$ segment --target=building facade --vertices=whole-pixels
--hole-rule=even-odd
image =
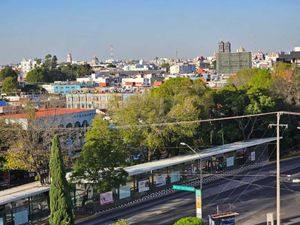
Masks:
[[[219,47],[219,53],[225,53],[223,52],[230,53],[231,51],[231,43],[229,41],[225,42],[222,41],[218,43]]]
[[[24,57],[20,63],[19,67],[21,72],[19,76],[19,81],[24,81],[26,78],[27,73],[29,72],[38,66],[38,64],[36,60],[32,59],[24,59]]]
[[[294,51],[289,52],[288,54],[286,53],[280,53],[277,59],[276,60],[277,62],[292,63],[296,64],[299,69],[300,67],[300,47],[296,47],[295,46]]]
[[[83,88],[91,88],[95,87],[95,84],[93,83],[85,83],[67,82],[54,82],[53,84],[43,85],[42,86],[48,93],[55,94],[63,94],[63,95],[71,93],[76,90]]]
[[[170,67],[170,74],[189,74],[196,73],[196,66],[191,64],[175,64]]]
[[[133,87],[150,87],[151,85],[151,77],[147,77],[146,75],[137,75],[136,77],[132,77],[122,78],[121,86],[126,88]]]
[[[124,102],[127,101],[130,96],[134,95],[134,93],[75,93],[71,94],[67,94],[66,97],[66,104],[67,108],[96,109],[104,111],[108,110],[110,101],[115,98],[120,102]]]
[[[41,128],[58,128],[56,127],[63,128],[82,127],[86,127],[91,124],[92,120],[96,114],[96,109],[77,109],[55,108],[49,108],[47,109],[38,109],[35,113],[35,125]],[[21,125],[23,129],[27,130],[30,121],[25,113],[16,113],[12,114],[8,114],[0,115],[0,119],[4,119],[8,123],[17,123]]]
[[[251,68],[252,66],[252,59],[251,52],[238,52],[234,53],[228,52],[220,52],[216,54],[216,67],[217,73],[222,74],[232,74],[237,72],[242,69],[247,68]]]
[[[104,87],[112,85],[113,81],[109,76],[101,76],[103,75],[93,73],[93,74],[90,75],[86,77],[77,78],[76,80],[77,82],[82,84],[83,83],[95,83],[99,85],[100,87]]]

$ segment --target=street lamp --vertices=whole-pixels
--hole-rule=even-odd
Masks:
[[[184,142],[182,142],[179,144],[188,147],[191,151],[199,156],[198,164],[199,172],[199,190],[196,190],[196,213],[198,218],[202,219],[202,171],[201,158],[201,154],[194,149],[190,146]]]

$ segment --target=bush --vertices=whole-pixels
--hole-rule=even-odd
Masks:
[[[186,218],[181,218],[181,219],[174,223],[174,225],[204,225],[203,221],[201,221],[203,220],[195,217],[184,217]]]
[[[116,222],[116,223],[110,225],[128,225],[129,224],[127,220],[121,219]]]

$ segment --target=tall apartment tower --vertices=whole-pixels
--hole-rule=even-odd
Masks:
[[[218,43],[219,48],[219,52],[216,55],[216,67],[217,73],[222,74],[233,74],[244,68],[251,68],[252,66],[252,59],[251,52],[247,52],[242,48],[237,52],[232,54],[231,49],[231,43],[227,41],[228,42],[224,42],[222,41]]]
[[[224,52],[230,53],[231,51],[231,43],[228,41],[224,43]]]
[[[67,63],[73,64],[72,63],[72,56],[70,52],[67,56]]]
[[[218,43],[219,47],[219,53],[225,53],[223,52],[230,53],[231,51],[231,43],[229,41],[225,42],[222,41]]]
[[[219,51],[217,52],[221,53],[225,52],[225,50],[224,46],[225,48],[224,44],[226,44],[222,41],[218,43],[219,47]]]

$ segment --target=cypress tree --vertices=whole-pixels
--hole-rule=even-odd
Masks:
[[[51,177],[50,194],[50,210],[51,212],[49,221],[50,225],[73,225],[74,223],[72,208],[72,203],[68,183],[65,176],[66,175],[62,155],[61,153],[59,140],[57,136],[55,136],[52,141],[50,163],[50,173]]]

